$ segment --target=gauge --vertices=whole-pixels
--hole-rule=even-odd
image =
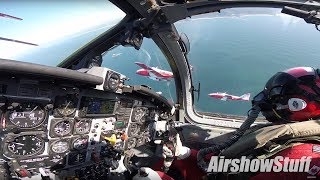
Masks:
[[[130,137],[133,136],[134,136],[138,135],[139,131],[139,125],[135,123],[131,123],[129,128],[128,133]]]
[[[134,148],[136,146],[137,140],[136,138],[129,138],[127,144],[127,148],[130,149]]]
[[[141,138],[137,138],[136,147],[138,147],[144,144],[145,144],[146,140],[144,137],[139,137]]]
[[[120,82],[120,78],[119,74],[113,73],[112,73],[109,78],[108,81],[108,86],[110,90],[115,91],[116,91],[118,87]]]
[[[74,114],[76,111],[76,103],[75,105],[76,100],[67,96],[68,97],[63,97],[57,98],[57,103],[56,101],[57,107],[55,110],[59,115],[67,117],[70,116],[74,115]]]
[[[88,144],[88,138],[78,138],[74,141],[73,146],[73,148],[77,150],[80,150],[86,148]]]
[[[75,127],[75,133],[78,134],[84,134],[89,133],[91,126],[91,120],[87,119],[82,119],[78,120],[75,124],[74,129]]]
[[[43,151],[44,147],[44,140],[39,137],[38,137],[35,135],[25,135],[21,136],[15,137],[13,141],[8,143],[7,147],[9,151],[10,152],[15,155],[20,156],[30,156],[41,153]]]
[[[59,136],[64,136],[70,133],[71,131],[71,125],[70,121],[66,120],[62,121],[61,121],[56,124],[53,129],[55,134]]]
[[[86,159],[86,151],[82,152],[79,152],[81,153],[75,152],[73,152],[69,154],[68,163],[70,165],[74,165],[82,163],[84,163]]]
[[[11,111],[9,111],[8,118],[12,124],[13,123],[16,127],[17,126],[21,128],[32,128],[40,125],[44,120],[46,116],[46,113],[39,105],[31,103],[22,103],[24,104],[20,104],[17,106]]]
[[[52,152],[57,153],[64,153],[68,151],[69,149],[69,145],[68,141],[62,140],[63,141],[58,141],[54,142],[51,144],[51,148]]]
[[[162,112],[159,116],[160,118],[165,120],[169,118],[169,114],[166,112]]]
[[[123,149],[124,145],[124,142],[122,141],[118,142],[116,142],[113,147],[114,149],[119,150]]]
[[[134,112],[133,115],[134,113],[132,120],[134,122],[141,122],[139,121],[143,122],[145,121],[143,117],[146,115],[146,109],[142,108],[135,108]]]

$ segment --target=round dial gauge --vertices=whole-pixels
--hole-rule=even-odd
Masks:
[[[131,149],[135,147],[137,142],[137,139],[135,138],[130,138],[129,140],[128,138],[127,147],[129,149]]]
[[[82,119],[76,122],[74,127],[75,129],[75,133],[80,134],[84,134],[89,133],[91,126],[90,128],[91,124],[91,121],[88,119]]]
[[[79,138],[75,140],[73,144],[73,148],[77,150],[80,150],[86,148],[88,144],[88,138]]]
[[[112,90],[114,91],[117,90],[118,87],[120,82],[120,76],[118,74],[114,73],[112,74],[111,74],[108,80],[108,87]]]
[[[159,115],[160,117],[160,118],[165,120],[169,118],[169,114],[167,112],[163,112]]]
[[[138,135],[139,131],[139,125],[135,123],[131,123],[131,125],[129,127],[129,133],[128,131],[129,136],[134,136]]]
[[[59,136],[64,136],[70,133],[71,131],[71,126],[70,121],[66,120],[59,122],[55,125],[53,129],[55,134]]]
[[[32,128],[40,125],[44,120],[46,116],[46,114],[44,110],[38,105],[31,103],[23,103],[25,104],[21,104],[16,107],[11,111],[9,111],[9,116],[8,118],[12,124],[13,123],[16,126],[23,128]]]
[[[57,141],[51,144],[51,148],[52,152],[57,153],[64,153],[68,151],[69,149],[69,143],[66,141]]]
[[[144,122],[144,119],[143,118],[146,114],[146,110],[143,108],[135,108],[133,120],[132,118],[133,123],[134,122]]]
[[[44,144],[45,144],[44,140],[39,137],[38,137],[35,135],[22,135],[24,136],[19,136],[15,138],[12,142],[8,143],[7,147],[9,152],[10,152],[15,155],[22,156],[30,156],[41,153],[41,152],[44,148]]]
[[[138,138],[136,143],[136,147],[138,147],[144,144],[146,140],[143,136],[142,138]]]
[[[58,100],[57,99],[58,103],[56,110],[59,115],[64,116],[71,116],[75,113],[76,109],[76,106],[73,100],[67,97],[63,97],[63,100]]]

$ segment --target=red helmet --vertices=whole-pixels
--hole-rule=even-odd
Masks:
[[[253,98],[252,104],[258,104],[261,108],[262,114],[270,121],[282,120],[289,121],[303,121],[320,117],[320,77],[319,79],[320,70],[318,69],[316,70],[310,67],[296,67],[277,73],[269,79],[263,91]]]

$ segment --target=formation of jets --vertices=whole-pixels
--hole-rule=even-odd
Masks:
[[[144,64],[145,63],[138,62],[136,62],[134,63],[143,68],[136,71],[136,74],[147,77],[150,79],[157,81],[169,81],[173,78],[173,74],[172,72],[160,69],[157,67],[150,67]]]
[[[250,93],[247,93],[240,96],[237,96],[228,94],[225,92],[221,93],[223,92],[218,92],[214,93],[210,93],[209,96],[213,98],[219,99],[223,101],[232,100],[247,101],[251,100],[250,99]]]
[[[169,81],[173,78],[173,74],[172,72],[160,69],[157,67],[151,67],[146,65],[146,64],[139,62],[135,62],[135,64],[136,64],[142,68],[142,69],[137,70],[136,73],[137,74],[141,76],[144,76],[150,79],[158,81]],[[228,94],[225,92],[217,92],[213,93],[210,93],[209,96],[213,98],[219,99],[223,101],[232,100],[245,101],[249,101],[250,99],[250,93],[247,93],[240,96],[232,95]]]
[[[37,46],[39,45],[36,44],[27,42],[13,39],[8,38],[0,37],[0,40],[13,42],[17,43],[30,45]],[[24,20],[21,18],[10,15],[2,13],[0,13],[0,17],[12,19],[19,20]]]

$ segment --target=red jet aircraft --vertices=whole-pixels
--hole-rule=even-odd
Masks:
[[[211,97],[225,101],[230,100],[234,100],[249,101],[250,97],[250,93],[247,93],[240,96],[230,95],[224,92],[225,93],[219,92],[215,92],[217,93],[210,93],[209,96]]]
[[[10,15],[2,13],[0,13],[0,17],[8,18],[18,20],[22,20],[22,18],[17,17]]]
[[[144,64],[145,63],[137,62],[136,62],[134,63],[141,67],[144,69],[140,69],[136,71],[136,74],[143,76],[145,76],[149,78],[150,79],[158,81],[170,81],[173,77],[173,73],[169,71],[163,70],[156,67],[150,67]]]

